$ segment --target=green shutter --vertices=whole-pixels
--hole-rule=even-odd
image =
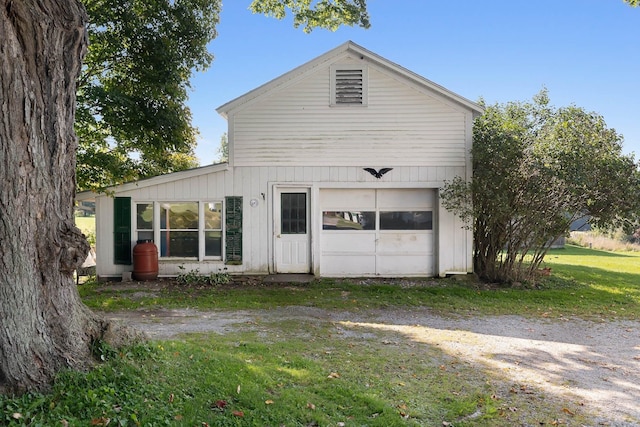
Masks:
[[[115,197],[114,202],[114,264],[132,265],[131,250],[131,197]]]
[[[240,195],[239,197],[229,196],[226,200],[225,229],[226,241],[226,264],[233,265],[242,265],[242,211],[243,199]]]

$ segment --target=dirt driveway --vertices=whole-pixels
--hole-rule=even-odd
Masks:
[[[327,322],[343,333],[354,334],[365,337],[379,331],[395,333],[398,340],[408,340],[435,346],[449,355],[478,365],[482,368],[495,372],[518,384],[524,384],[590,408],[590,412],[598,414],[597,425],[616,426],[640,426],[640,321],[592,322],[576,319],[561,320],[531,319],[518,316],[496,316],[476,318],[448,318],[434,315],[427,310],[388,309],[354,313],[342,311],[330,311],[308,307],[287,307],[273,310],[229,311],[162,310],[109,313],[108,317],[121,320],[144,331],[153,339],[168,339],[183,333],[200,332],[226,334],[258,327],[267,323],[291,319],[303,321]]]

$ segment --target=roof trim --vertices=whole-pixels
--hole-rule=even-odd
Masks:
[[[402,76],[425,88],[437,93],[450,100],[479,114],[483,112],[484,108],[478,104],[463,97],[428,79],[370,51],[352,41],[348,41],[335,48],[252,90],[224,104],[215,110],[226,119],[229,113],[274,90],[326,63],[348,52],[358,55],[379,66]]]
[[[229,163],[219,163],[195,168],[157,176],[106,188],[105,193],[96,193],[90,190],[81,192],[76,194],[76,201],[92,200],[96,197],[104,196],[110,193],[117,193],[135,190],[179,180],[192,178],[211,173],[225,171],[229,169]]]

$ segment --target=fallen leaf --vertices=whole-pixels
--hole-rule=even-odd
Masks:
[[[265,404],[270,405],[274,404],[274,401],[272,400],[267,400],[266,399]]]
[[[63,427],[67,427],[69,426],[69,422],[65,419],[63,419],[62,418],[61,423]]]
[[[576,414],[567,408],[563,408],[562,411],[567,414],[573,416]]]
[[[306,407],[309,409],[314,410],[316,409],[316,406],[312,403],[308,402]]]
[[[336,372],[333,372],[329,374],[327,378],[333,379],[340,378],[340,374]]]
[[[173,418],[177,421],[181,421],[183,418],[183,416],[181,415],[177,415]]]
[[[175,396],[174,395],[172,392],[169,396],[169,403],[173,403],[174,401]]]
[[[12,418],[17,419],[21,419],[23,417],[21,413],[17,413],[17,412],[12,414]]]
[[[94,426],[105,426],[109,425],[110,421],[110,419],[108,418],[103,417],[99,418],[93,419],[91,421],[91,425]]]
[[[240,394],[241,388],[241,387],[239,384],[237,387],[237,394]]]
[[[240,411],[233,411],[232,414],[233,415],[237,417],[244,417],[244,412]]]
[[[223,400],[217,400],[214,405],[218,408],[223,409],[226,407],[227,403],[227,401]]]
[[[210,425],[208,423],[204,422],[202,422],[201,425],[203,427],[210,427]]]

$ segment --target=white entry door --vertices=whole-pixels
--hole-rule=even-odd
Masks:
[[[274,204],[275,212],[274,236],[275,268],[277,273],[309,273],[311,269],[310,226],[310,199],[310,193],[308,188],[276,188]]]

